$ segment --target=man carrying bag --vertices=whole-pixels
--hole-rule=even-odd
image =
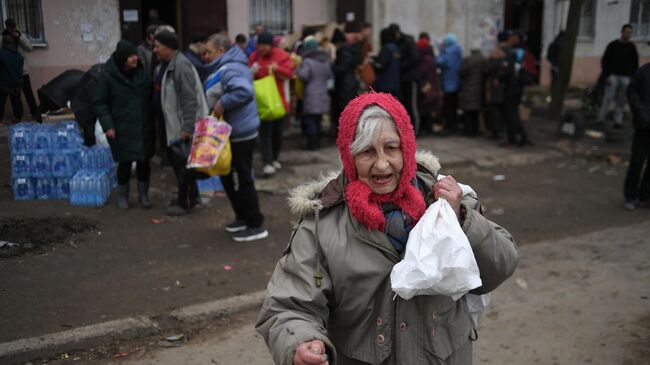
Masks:
[[[268,231],[263,227],[264,217],[260,210],[257,192],[255,188],[252,165],[253,153],[260,123],[256,103],[252,77],[247,65],[247,57],[239,47],[232,47],[229,39],[225,35],[218,34],[210,36],[206,43],[206,47],[215,58],[209,62],[217,61],[216,72],[209,76],[204,84],[207,96],[208,104],[213,110],[215,115],[223,115],[226,122],[230,124],[232,128],[230,139],[232,155],[232,164],[230,173],[220,178],[235,214],[235,220],[225,227],[226,231],[232,233],[234,240],[240,242],[262,239],[268,237]]]

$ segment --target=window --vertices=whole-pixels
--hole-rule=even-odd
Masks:
[[[11,18],[15,19],[19,30],[31,38],[34,46],[46,46],[44,31],[41,4],[41,0],[0,0],[2,20],[2,25],[4,28],[4,20]]]
[[[650,0],[632,0],[630,12],[630,23],[633,27],[633,37],[638,38],[648,38],[650,35]]]
[[[258,24],[262,24],[267,32],[274,34],[287,34],[292,32],[292,0],[250,0],[250,24],[251,28]]]
[[[582,7],[579,27],[578,36],[580,38],[594,38],[595,34],[596,13],[597,1],[593,0],[585,0]]]

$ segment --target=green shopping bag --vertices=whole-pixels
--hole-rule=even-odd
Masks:
[[[262,121],[267,121],[276,120],[282,118],[286,113],[282,100],[274,75],[271,72],[269,75],[260,79],[254,81],[254,88],[259,116]]]

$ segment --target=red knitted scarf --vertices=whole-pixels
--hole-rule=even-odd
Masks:
[[[351,101],[345,108],[340,117],[337,141],[345,175],[348,181],[345,190],[345,197],[352,216],[371,230],[384,231],[386,222],[384,214],[381,208],[381,204],[390,202],[398,206],[417,223],[426,210],[426,204],[420,191],[411,184],[416,172],[416,162],[415,158],[416,144],[414,132],[408,115],[402,104],[390,94],[373,92],[360,95]],[[350,151],[350,147],[354,140],[358,121],[363,111],[371,105],[376,105],[383,109],[392,116],[400,136],[403,159],[403,168],[398,186],[392,193],[380,195],[373,193],[369,186],[358,178],[353,156]]]

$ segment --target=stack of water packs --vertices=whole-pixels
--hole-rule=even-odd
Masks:
[[[94,206],[103,205],[107,200],[115,173],[114,163],[110,154],[110,149],[95,146],[91,147],[84,147],[76,121],[64,121],[54,124],[21,123],[9,127],[9,143],[11,154],[12,176],[12,184],[15,200],[43,199],[71,199],[72,204]],[[84,176],[88,175],[83,184],[73,185],[77,175]],[[75,201],[72,197],[78,195],[85,197]],[[103,183],[108,178],[108,184]]]

